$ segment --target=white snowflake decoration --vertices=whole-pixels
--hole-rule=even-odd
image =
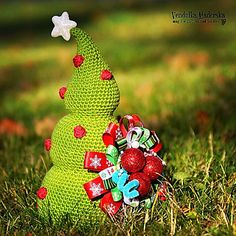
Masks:
[[[96,169],[101,166],[101,158],[98,158],[97,154],[96,156],[95,154],[94,158],[90,158],[91,162],[90,166],[92,166]]]
[[[114,214],[115,212],[116,207],[115,207],[113,203],[108,204],[106,207],[106,211],[107,209],[108,214]]]
[[[63,12],[61,16],[54,16],[52,17],[52,21],[54,25],[54,27],[51,33],[51,36],[54,37],[62,36],[66,41],[69,41],[70,37],[70,30],[78,25],[77,24],[77,23],[69,19],[69,16],[67,12]]]
[[[95,196],[93,197],[101,195],[101,192],[105,189],[102,188],[100,182],[99,184],[93,183],[92,184],[91,188],[90,186],[90,191],[92,191],[92,195]]]

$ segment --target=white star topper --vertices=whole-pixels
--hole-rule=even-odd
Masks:
[[[69,16],[67,12],[63,12],[61,16],[53,16],[52,19],[53,24],[55,25],[51,33],[51,36],[54,37],[62,36],[66,41],[69,41],[70,37],[70,30],[78,25],[77,24],[77,23],[69,19]]]

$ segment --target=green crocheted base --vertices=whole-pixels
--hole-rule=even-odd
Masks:
[[[77,114],[69,114],[60,120],[54,130],[52,136],[52,145],[50,153],[54,165],[47,173],[41,186],[46,188],[48,192],[46,198],[43,200],[38,200],[39,215],[47,219],[51,218],[53,222],[57,224],[62,221],[62,219],[68,216],[74,221],[80,221],[80,225],[87,225],[91,223],[94,223],[99,220],[103,214],[101,210],[97,206],[98,202],[95,203],[90,201],[82,185],[99,175],[96,173],[89,172],[83,168],[84,162],[84,155],[86,151],[94,151],[105,152],[105,146],[102,140],[102,135],[110,122],[115,122],[115,120],[112,116],[102,117],[97,116],[87,117],[83,117]],[[74,137],[74,127],[78,125],[82,126],[86,129],[87,135],[80,139]]]

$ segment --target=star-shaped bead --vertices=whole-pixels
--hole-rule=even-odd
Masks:
[[[51,33],[52,38],[53,37],[55,37],[62,36],[67,42],[70,38],[70,30],[78,25],[77,24],[77,23],[69,19],[69,16],[67,12],[63,12],[61,16],[54,16],[52,17],[52,21],[54,25],[54,27]]]

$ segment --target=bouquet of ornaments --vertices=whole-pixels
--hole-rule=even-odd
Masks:
[[[143,127],[143,123],[137,115],[127,115],[120,119],[119,124],[114,123],[110,123],[102,137],[103,141],[106,146],[106,153],[96,152],[86,152],[84,162],[84,168],[94,172],[98,172],[98,177],[84,184],[84,188],[90,200],[96,200],[101,197],[99,207],[110,216],[114,216],[122,206],[127,205],[134,207],[151,208],[155,198],[166,201],[166,184],[163,180],[162,173],[165,162],[156,154],[161,150],[162,146],[155,132]]]

